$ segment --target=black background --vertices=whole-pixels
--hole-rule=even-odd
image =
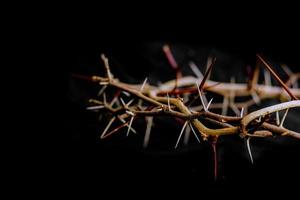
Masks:
[[[297,192],[299,180],[299,146],[294,140],[256,141],[252,144],[263,151],[252,166],[243,151],[244,145],[239,139],[232,138],[228,141],[220,141],[219,148],[228,150],[220,166],[221,177],[217,182],[213,181],[211,148],[208,144],[172,151],[173,143],[153,152],[141,150],[141,140],[133,139],[98,141],[96,137],[99,131],[97,116],[85,110],[85,99],[93,94],[93,86],[86,82],[72,79],[71,74],[76,73],[89,75],[102,71],[99,59],[99,53],[105,53],[117,63],[114,69],[122,69],[135,80],[143,80],[139,73],[148,73],[153,65],[144,56],[144,44],[164,43],[204,48],[215,48],[251,64],[255,63],[255,53],[261,53],[275,62],[284,62],[297,72],[299,64],[299,19],[297,6],[280,4],[277,9],[272,7],[270,2],[264,6],[260,3],[244,4],[237,8],[237,3],[223,5],[219,3],[215,5],[181,3],[175,7],[175,2],[165,5],[153,2],[130,5],[127,1],[125,7],[119,1],[111,7],[102,2],[92,8],[87,8],[83,5],[74,3],[41,5],[29,5],[16,9],[17,5],[12,6],[14,11],[4,15],[9,28],[2,28],[11,32],[4,40],[8,41],[10,49],[16,50],[9,60],[10,72],[3,72],[3,78],[8,78],[4,86],[16,86],[2,98],[13,102],[13,106],[2,105],[11,113],[5,118],[13,118],[8,130],[3,132],[3,136],[14,136],[9,144],[4,138],[1,143],[8,146],[4,152],[7,158],[2,164],[10,169],[2,172],[9,178],[4,180],[4,184],[12,189],[8,195],[37,195],[43,198],[53,195],[70,197],[82,194],[87,197],[90,193],[100,198],[106,198],[105,193],[112,196],[119,195],[160,198],[160,192],[164,192],[168,198],[177,194],[194,195],[199,198],[206,194],[226,194],[237,197],[264,192],[268,195],[282,193],[286,195]],[[298,120],[298,114],[291,117],[294,122]],[[145,68],[135,68],[142,63]],[[16,108],[16,112],[10,111],[11,107]]]

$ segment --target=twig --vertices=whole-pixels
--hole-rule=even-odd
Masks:
[[[279,77],[268,63],[259,55],[256,56],[259,58],[259,59],[270,72],[273,76],[280,84],[291,97],[294,100],[298,100],[298,98],[292,94],[292,92],[290,90]]]

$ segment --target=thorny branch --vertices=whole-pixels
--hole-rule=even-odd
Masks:
[[[147,77],[142,84],[135,85],[122,82],[115,78],[111,72],[108,60],[103,53],[101,56],[106,72],[106,77],[94,76],[88,77],[80,75],[74,75],[74,77],[95,82],[102,86],[98,94],[99,98],[88,100],[92,105],[87,108],[89,110],[99,110],[103,109],[112,116],[100,137],[102,139],[106,138],[117,132],[124,127],[127,127],[127,137],[130,132],[137,133],[132,126],[134,120],[139,117],[145,117],[147,123],[145,133],[143,147],[147,147],[149,142],[151,130],[153,123],[153,118],[159,116],[168,116],[175,119],[180,119],[184,122],[175,146],[176,149],[184,132],[185,133],[184,142],[186,144],[188,140],[190,129],[200,143],[199,135],[204,140],[210,139],[212,141],[215,164],[215,176],[217,176],[216,144],[218,136],[237,134],[246,139],[246,144],[252,164],[253,162],[253,157],[250,146],[250,137],[268,137],[276,135],[287,136],[300,139],[300,133],[284,128],[283,125],[289,110],[296,107],[300,107],[300,90],[298,87],[299,73],[293,73],[286,65],[282,66],[284,71],[289,75],[289,79],[284,83],[276,73],[271,65],[259,55],[257,55],[258,60],[251,78],[248,83],[235,83],[233,76],[230,83],[210,81],[209,76],[216,59],[210,59],[207,65],[207,69],[204,76],[194,63],[189,64],[196,77],[190,76],[183,76],[171,51],[169,46],[165,45],[163,50],[172,68],[176,74],[176,79],[168,81],[158,86],[147,84]],[[255,104],[258,104],[265,99],[278,99],[285,102],[257,110],[247,114],[249,107]],[[205,95],[206,91],[223,97],[223,103],[213,101],[212,97],[208,103]],[[258,84],[261,63],[268,71],[264,70],[264,84]],[[126,104],[120,96],[122,92],[131,98]],[[249,97],[252,99],[242,102],[236,102],[236,97]],[[275,86],[271,84],[270,74],[278,82],[280,86]],[[111,94],[110,89],[114,87],[117,91],[112,97],[108,98],[106,94]],[[228,109],[231,109],[238,116],[227,116]],[[272,113],[276,113],[276,123],[269,119]],[[120,121],[122,124],[110,130],[116,120]],[[212,128],[208,127],[204,124],[204,120],[215,126]],[[283,110],[284,114],[281,120],[279,118],[279,111]],[[210,110],[221,110],[222,115]]]
[[[177,148],[183,134],[187,134],[184,137],[184,143],[187,143],[191,129],[199,143],[201,141],[198,136],[203,140],[213,141],[213,148],[215,164],[216,164],[216,145],[218,136],[237,134],[246,139],[246,144],[252,164],[253,162],[253,157],[250,146],[250,138],[254,137],[289,136],[295,138],[300,139],[300,133],[288,129],[283,127],[284,122],[289,110],[296,107],[300,107],[300,90],[297,83],[300,77],[299,73],[292,73],[285,65],[284,70],[288,73],[289,77],[288,81],[284,83],[269,64],[259,55],[257,55],[258,61],[251,79],[249,83],[235,83],[233,76],[230,82],[216,82],[208,79],[211,70],[216,61],[215,58],[211,61],[204,76],[202,74],[195,64],[191,62],[190,67],[196,76],[184,76],[181,72],[172,54],[169,46],[164,46],[163,49],[170,64],[176,73],[176,79],[168,81],[158,86],[147,84],[147,77],[142,84],[130,84],[122,82],[112,76],[108,60],[102,53],[101,58],[103,60],[106,72],[106,77],[97,76],[87,77],[80,75],[74,75],[75,77],[92,81],[102,86],[98,94],[99,98],[90,99],[91,106],[86,109],[91,110],[104,110],[103,112],[110,113],[111,117],[100,138],[103,139],[114,134],[124,127],[127,127],[127,137],[131,131],[136,133],[132,126],[135,119],[141,117],[145,117],[146,121],[144,142],[142,147],[147,147],[149,143],[151,130],[154,118],[160,116],[167,116],[176,119],[181,119],[183,125],[176,143],[175,148]],[[278,99],[285,102],[266,107],[247,114],[249,107],[267,99]],[[223,102],[214,102],[212,98],[208,103],[204,94],[208,92],[223,97]],[[259,84],[259,64],[263,64],[268,71],[264,70],[264,84]],[[126,104],[121,97],[120,93],[124,93],[131,99]],[[252,99],[242,102],[236,102],[236,97],[248,97]],[[270,74],[278,82],[280,86],[276,86],[271,84]],[[228,116],[227,113],[231,109],[237,116]],[[113,95],[109,95],[112,88],[115,88],[118,92]],[[276,122],[270,120],[272,113],[276,114]],[[279,111],[285,111],[284,115],[280,121],[279,117]],[[122,124],[111,129],[116,120]],[[209,127],[203,122],[207,122],[213,126]],[[221,110],[221,114],[211,111]],[[215,176],[217,173],[215,165]],[[293,85],[293,89],[288,87]]]
[[[259,74],[258,64],[256,67],[249,88],[249,84],[235,83],[232,80],[231,83],[218,83],[210,80],[206,80],[211,69],[216,60],[215,58],[211,63],[205,75],[199,78],[188,76],[184,77],[180,76],[159,86],[154,86],[146,83],[147,79],[140,85],[135,85],[124,83],[114,78],[110,70],[107,59],[102,53],[101,57],[104,63],[106,73],[106,77],[92,76],[90,80],[104,86],[101,91],[103,94],[103,102],[92,98],[90,102],[98,105],[87,108],[91,110],[105,109],[119,118],[120,114],[127,116],[130,112],[132,115],[130,122],[123,122],[131,126],[134,116],[168,116],[182,119],[192,124],[198,130],[197,133],[205,140],[210,136],[215,136],[235,134],[239,134],[243,137],[248,136],[257,136],[257,133],[261,133],[268,130],[276,134],[300,138],[300,133],[289,130],[282,127],[284,119],[279,126],[265,122],[260,126],[255,129],[258,129],[251,134],[247,131],[253,129],[249,127],[255,119],[261,118],[281,110],[286,110],[285,117],[289,109],[295,107],[300,107],[300,100],[289,101],[255,111],[244,116],[228,116],[215,113],[207,110],[219,108],[225,109],[228,105],[236,113],[240,113],[239,108],[244,111],[252,105],[263,99],[272,98],[279,98],[287,100],[290,98],[295,99],[300,95],[300,90],[296,88],[289,89],[281,80],[268,63],[258,55],[258,59],[264,64],[274,77],[283,87],[271,86],[268,80],[268,85],[261,85],[257,83]],[[139,105],[123,105],[123,107],[114,108],[106,102],[106,95],[104,91],[108,85],[135,97],[131,100],[131,104],[134,99],[139,99]],[[223,96],[226,99],[230,98],[230,103],[226,101],[222,103],[212,103],[212,98],[207,106],[203,99],[203,90]],[[198,95],[194,96],[193,100],[200,97],[200,105],[192,107],[190,101],[184,102],[182,98],[169,97],[169,93],[174,92],[174,86],[176,90],[176,95],[182,95],[186,94],[191,96],[198,91]],[[251,96],[253,99],[246,102],[234,102],[234,98],[238,96]],[[200,119],[201,117],[213,124],[220,126],[222,128],[213,129],[205,126]],[[176,62],[172,56],[169,47],[163,47],[172,66]],[[141,100],[150,104],[155,107],[149,111],[146,107],[141,105]],[[288,81],[288,85],[298,77],[298,74],[291,74],[291,78]],[[176,73],[178,73],[178,68],[176,63]],[[282,93],[282,87],[287,93]],[[109,125],[106,129],[114,122],[110,121]],[[104,137],[106,130],[101,134]],[[83,76],[76,76],[82,79]],[[198,82],[201,83],[199,87]],[[168,94],[165,96],[161,95]]]
[[[198,132],[205,140],[209,136],[214,136],[234,134],[249,135],[246,129],[247,125],[255,119],[278,111],[300,106],[300,101],[298,100],[290,101],[265,108],[254,112],[244,116],[228,116],[219,114],[209,111],[207,107],[213,108],[217,108],[219,104],[210,102],[210,105],[205,105],[203,100],[199,101],[202,103],[197,107],[187,107],[182,98],[169,97],[168,91],[172,91],[177,82],[174,80],[169,81],[157,87],[144,82],[143,85],[133,85],[121,82],[119,80],[112,78],[107,59],[104,55],[102,55],[106,68],[108,77],[91,76],[91,80],[97,82],[101,85],[110,86],[126,92],[139,99],[151,104],[156,107],[150,111],[147,111],[145,106],[140,109],[135,105],[128,107],[118,108],[114,109],[106,103],[96,100],[89,101],[104,106],[98,108],[104,108],[108,111],[114,114],[118,114],[123,112],[128,111],[138,116],[159,116],[163,115],[180,118],[191,122],[198,131]],[[214,81],[208,80],[204,83],[204,78],[200,80],[194,77],[181,77],[177,80],[178,94],[182,90],[182,96],[186,90],[186,87],[189,87],[191,95],[194,93],[192,91],[199,91],[198,98],[202,96],[201,91],[204,88],[199,88],[205,86],[207,91],[221,95],[226,98],[229,93],[235,96],[251,96],[253,90],[256,91],[257,95],[260,100],[270,98],[284,97],[286,99],[290,98],[284,93],[282,93],[282,88],[277,86],[269,86],[256,84],[252,84],[252,89],[248,89],[247,84],[235,83],[223,83],[217,84]],[[221,123],[236,123],[230,127],[227,125],[220,126],[227,128],[212,129],[205,126],[198,118],[202,116],[209,119],[209,121],[215,120]],[[274,128],[274,132],[280,135],[287,135],[298,138],[300,137],[292,131],[280,129],[282,131],[279,131],[272,126],[271,132]],[[233,102],[236,108],[247,108],[256,102],[252,100],[242,103],[237,103]],[[291,97],[296,96],[300,96],[300,90],[296,88],[286,90],[292,93]],[[161,96],[162,93],[167,93],[167,96]],[[197,82],[202,82],[200,87]],[[211,70],[212,63],[209,68]],[[267,128],[270,129],[271,125]],[[224,104],[221,105],[223,108]],[[171,107],[168,106],[169,103]]]

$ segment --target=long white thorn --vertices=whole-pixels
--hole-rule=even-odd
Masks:
[[[132,124],[134,117],[133,115],[130,120],[130,121],[127,132],[126,136],[128,137],[129,135],[129,133],[131,129]]]
[[[147,125],[145,134],[143,144],[143,148],[147,148],[149,142],[151,131],[151,130],[153,123],[153,117],[146,117]]]
[[[228,107],[229,103],[228,96],[224,96],[223,98],[222,111],[222,115],[227,115]]]
[[[189,125],[194,135],[199,143],[201,143],[201,142],[194,129],[191,123],[189,123]]]
[[[200,99],[203,107],[206,112],[207,112],[207,108],[203,100],[202,96],[198,83],[196,82],[197,87]]]
[[[194,62],[190,62],[189,65],[191,69],[196,76],[197,78],[202,79],[203,79],[203,75]]]
[[[186,121],[183,126],[181,130],[180,134],[177,140],[175,147],[175,150],[178,146],[179,142],[181,138],[185,128],[188,123],[188,121]]]
[[[202,95],[203,101],[205,106],[206,105],[208,105],[208,101],[204,93],[201,93]],[[206,107],[207,107],[208,106],[206,106]]]
[[[106,95],[107,94],[103,93],[103,99],[104,105],[107,105]]]
[[[213,100],[213,98],[211,98],[211,99],[207,105],[206,109],[208,110],[210,105],[211,105],[211,104]]]
[[[264,70],[264,75],[265,83],[267,86],[271,86],[272,84],[271,83],[271,79],[270,72],[268,70]]]
[[[107,85],[104,85],[99,91],[97,95],[97,96],[101,96],[101,95],[105,90],[107,87]]]
[[[116,117],[115,117],[111,118],[111,119],[104,130],[103,133],[102,133],[100,138],[102,139],[105,135],[108,130],[114,121],[115,121]]]
[[[140,92],[143,92],[143,90],[147,82],[147,77],[146,77],[140,89]]]
[[[123,124],[127,122],[123,119],[123,118],[118,116],[118,118]],[[131,131],[136,134],[136,130],[134,128],[130,127]],[[126,127],[129,127],[128,123],[127,125],[126,123]]]
[[[128,98],[130,95],[128,92],[124,91],[121,92],[126,95]]]
[[[129,101],[126,105],[126,107],[130,106],[130,104],[135,100],[133,99]]]
[[[107,82],[100,82],[99,85],[107,86],[109,83]]]
[[[170,101],[169,94],[167,93],[168,107],[169,111],[171,111]]]
[[[286,110],[283,117],[282,116],[281,122],[279,126],[282,127],[283,127],[283,124],[285,120],[288,113],[289,109],[286,109]]]
[[[244,116],[244,107],[241,108],[240,117],[242,117]]]
[[[85,108],[88,110],[96,110],[104,108],[104,105],[100,105],[98,106],[92,106]]]
[[[250,145],[250,140],[251,138],[250,137],[246,139],[247,148],[250,159],[252,164],[254,164],[253,158]]]
[[[123,99],[121,98],[120,97],[121,104],[122,102],[123,107],[127,106],[126,105]]]
[[[189,126],[187,126],[185,130],[184,137],[184,141],[183,142],[185,146],[188,145],[189,140],[190,136],[190,134],[191,130]]]
[[[130,115],[133,116],[134,116],[134,113],[130,111],[126,110],[125,112]]]
[[[280,121],[279,112],[277,110],[276,115],[276,124],[279,126],[280,125]]]

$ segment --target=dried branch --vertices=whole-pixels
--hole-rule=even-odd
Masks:
[[[174,98],[170,98],[167,93],[167,97],[156,96],[157,94],[171,90],[174,80],[165,83],[158,87],[149,85],[145,86],[145,80],[142,87],[123,83],[115,79],[111,79],[108,83],[107,78],[94,76],[91,78],[94,82],[99,81],[99,83],[105,83],[118,89],[124,91],[158,107],[157,111],[147,111],[129,110],[129,105],[132,101],[127,105],[123,105],[124,108],[136,115],[156,116],[157,115],[167,115],[182,118],[190,121],[196,128],[202,137],[206,139],[209,135],[214,136],[219,135],[238,134],[242,129],[242,135],[247,135],[246,126],[253,120],[252,117],[257,118],[264,114],[267,114],[273,108],[267,108],[264,110],[257,111],[245,116],[242,121],[240,117],[225,116],[225,112],[224,109],[227,108],[229,103],[227,94],[233,94],[236,96],[253,95],[253,92],[248,93],[247,84],[228,83],[224,83],[217,85],[212,81],[207,81],[207,85],[215,85],[215,87],[210,88],[210,91],[219,94],[224,95],[223,111],[223,115],[221,115],[214,113],[208,111],[208,106],[213,109],[217,104],[211,104],[211,100],[209,105],[205,105],[203,98],[201,101],[204,111],[200,112],[191,112],[184,104],[181,99]],[[269,86],[258,85],[255,85],[255,89],[260,97],[256,98],[270,98],[281,95],[281,88]],[[213,129],[208,128],[196,118],[202,116],[209,117],[211,122],[215,120],[222,123],[229,122],[241,122],[233,126],[223,125],[221,126],[227,128]],[[184,87],[188,86],[193,87],[198,80],[191,77],[184,77],[178,80],[178,87]],[[231,100],[231,104],[236,106],[234,107],[236,111],[240,116],[239,110],[238,113],[236,108],[243,107],[247,107],[254,102],[251,102],[243,104],[236,103]],[[115,110],[111,108],[106,107],[108,111],[120,113],[122,109]],[[200,95],[202,98],[200,85],[196,89]],[[300,95],[300,90],[294,89],[296,95]],[[210,70],[214,63],[213,61],[209,68]],[[105,92],[103,98],[106,102]],[[205,78],[204,77],[202,80],[203,86]],[[205,75],[206,78],[209,71],[209,69]],[[107,103],[104,102],[104,107]],[[293,104],[292,101],[289,105]]]
[[[106,77],[94,76],[89,77],[80,75],[73,75],[73,77],[97,83],[102,86],[97,95],[97,99],[90,99],[87,110],[104,113],[110,113],[106,116],[111,116],[100,137],[102,139],[109,137],[124,127],[127,127],[126,137],[131,132],[136,133],[132,126],[134,120],[139,117],[145,117],[146,121],[145,126],[145,133],[143,141],[143,148],[148,147],[152,127],[155,126],[153,122],[154,118],[160,116],[166,116],[173,119],[183,125],[176,140],[175,149],[178,147],[183,134],[185,134],[183,143],[187,145],[191,131],[198,142],[207,141],[211,142],[213,153],[215,180],[218,174],[217,143],[217,137],[235,134],[245,138],[247,150],[252,164],[253,158],[250,145],[250,139],[253,137],[272,137],[276,135],[293,137],[300,140],[300,133],[288,129],[283,127],[288,111],[296,107],[300,107],[300,100],[296,100],[300,95],[300,90],[298,87],[288,88],[289,85],[297,86],[297,82],[300,77],[299,73],[292,73],[288,68],[284,68],[289,74],[289,79],[285,85],[269,64],[258,55],[258,61],[253,74],[252,78],[249,83],[236,83],[232,77],[230,83],[222,82],[222,83],[209,80],[212,68],[215,63],[216,59],[208,59],[208,63],[206,72],[203,77],[201,72],[194,63],[190,63],[190,68],[197,77],[187,76],[183,76],[171,52],[170,47],[166,45],[163,50],[171,66],[176,72],[176,79],[165,82],[158,86],[147,84],[147,77],[142,84],[130,84],[122,82],[115,78],[111,73],[107,58],[102,53],[101,58],[103,60],[106,72]],[[251,113],[247,113],[251,106],[267,99],[277,99],[288,102],[281,103],[257,110]],[[260,62],[264,64],[268,71],[264,70],[264,84],[259,84],[259,66]],[[212,97],[208,103],[203,90],[217,96],[223,97],[223,102],[216,102]],[[270,78],[270,73],[279,82],[280,86],[272,86]],[[247,97],[248,100],[238,102],[237,97]],[[281,120],[279,117],[279,111],[286,110]],[[116,120],[119,120],[122,124],[112,128]],[[226,114],[232,110],[237,116],[230,116]],[[272,113],[276,113],[276,119],[269,120]],[[125,102],[122,97],[123,94],[130,99]],[[117,89],[117,92],[111,92],[111,88]],[[290,97],[295,100],[289,102]],[[195,101],[199,97],[201,101]],[[283,93],[282,88],[287,92]]]

